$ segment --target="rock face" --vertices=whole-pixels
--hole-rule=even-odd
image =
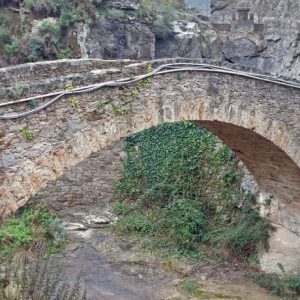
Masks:
[[[87,36],[85,46],[91,58],[117,59],[121,58],[138,59],[138,60],[145,59],[155,59],[155,36],[147,25],[137,22],[124,23],[113,20],[101,19],[97,19],[94,27]]]
[[[69,49],[72,57],[111,59],[125,58],[139,60],[151,59],[164,57],[211,58],[220,57],[220,52],[217,33],[206,16],[198,14],[194,9],[183,13],[175,7],[168,8],[169,12],[161,15],[157,12],[153,13],[150,3],[143,11],[139,0],[116,1],[112,0],[104,1],[99,0],[92,3],[83,1],[77,9],[85,15],[85,19],[81,19],[77,16],[76,24],[60,27],[61,21],[59,15],[35,15],[34,11],[23,10],[19,6],[12,11],[7,6],[1,7],[0,1],[0,11],[7,17],[4,26],[0,21],[0,29],[10,33],[8,28],[13,27],[11,35],[15,32],[23,33],[18,37],[21,41],[21,48],[15,56],[8,57],[5,50],[5,43],[0,44],[0,66],[44,59],[47,60],[59,58],[59,49]],[[53,24],[53,28],[45,26],[50,23]],[[54,32],[55,26],[58,26],[58,31]],[[10,20],[13,20],[13,24],[9,24]]]
[[[204,0],[198,1],[200,0],[184,0],[184,2],[188,7],[200,9],[202,13],[209,15],[210,13],[210,9],[211,1],[209,0]]]
[[[145,16],[141,9],[141,3],[137,0],[116,1],[112,0],[103,1],[98,0],[92,2],[82,2],[80,9],[90,19],[89,23],[84,19],[78,20],[76,26],[67,28],[68,34],[63,37],[64,43],[59,47],[65,47],[71,50],[72,57],[112,59],[126,58],[139,60],[170,57],[205,58],[223,60],[233,63],[237,63],[275,74],[300,79],[300,28],[298,20],[300,20],[300,5],[298,0],[275,0],[271,1],[263,0],[213,0],[211,4],[212,16],[205,16],[196,10],[199,6],[199,2],[191,0],[184,1],[187,5],[194,8],[184,14],[175,9],[166,16],[167,24],[163,20],[164,16],[153,16],[149,11]],[[46,15],[41,22],[42,16],[28,15],[28,11],[22,11],[21,6],[18,14],[7,7],[0,7],[7,19],[13,23],[5,26],[13,27],[12,35],[28,27],[26,38],[30,40],[37,29],[35,24],[43,24],[44,20],[60,24],[59,16],[50,17]],[[53,59],[59,56],[59,50],[55,39],[48,30],[37,41],[44,43],[38,50],[44,54],[37,59]],[[5,53],[4,44],[0,46],[0,64],[4,65],[5,61],[1,54]],[[6,63],[22,62],[20,56],[7,59]],[[20,54],[31,58],[30,54],[37,46],[33,43],[30,51]],[[23,48],[29,43],[25,39],[22,43]],[[209,0],[202,3],[208,8]]]
[[[241,63],[258,68],[264,71],[284,76],[300,79],[300,46],[299,42],[300,30],[299,24],[300,16],[300,5],[299,1],[291,0],[276,0],[272,1],[262,0],[212,0],[212,21],[219,30],[221,39],[224,46],[223,51],[225,60]],[[242,46],[244,51],[239,52]],[[250,40],[247,43],[246,39]]]
[[[96,20],[95,26],[89,31],[85,40],[85,47],[89,57],[93,58],[114,59],[122,58],[137,59],[148,59],[174,57],[184,57],[193,59],[198,58],[213,58],[220,57],[218,36],[215,30],[208,21],[188,21],[184,20],[174,21],[172,25],[172,32],[170,32],[168,38],[162,38],[156,35],[151,27],[151,24],[143,23],[137,21],[123,22],[103,18]]]
[[[193,59],[205,57],[206,58],[215,58],[220,56],[218,36],[215,30],[208,23],[204,22],[200,23],[195,22],[177,21],[173,23],[173,32],[171,36],[167,39],[157,39],[155,46],[155,58],[178,57],[185,57]]]
[[[224,54],[225,59],[233,63],[246,64],[253,56],[254,58],[257,53],[257,45],[251,40],[247,38],[242,37],[231,40],[229,40],[224,46],[223,52]]]

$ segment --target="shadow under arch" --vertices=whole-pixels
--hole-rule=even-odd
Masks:
[[[271,141],[265,138],[259,134],[251,130],[236,125],[214,120],[216,121],[192,121],[205,128],[216,135],[237,154],[238,158],[242,161],[254,177],[260,189],[265,192],[271,194],[284,205],[300,201],[300,169],[292,159],[281,149]]]

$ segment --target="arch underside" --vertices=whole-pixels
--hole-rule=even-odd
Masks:
[[[236,153],[240,160],[241,159],[248,169],[254,176],[261,190],[267,193],[271,194],[283,204],[287,204],[300,201],[300,169],[287,154],[272,142],[251,130],[235,125],[218,121],[196,121],[200,126],[204,127],[216,135]]]

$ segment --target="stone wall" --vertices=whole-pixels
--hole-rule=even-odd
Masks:
[[[125,88],[106,88],[92,93],[66,97],[40,113],[24,118],[11,121],[0,121],[1,141],[0,192],[0,210],[2,216],[14,211],[34,197],[40,198],[44,195],[50,195],[46,187],[51,191],[57,187],[58,193],[64,193],[62,186],[64,181],[74,177],[73,167],[80,169],[84,177],[91,178],[86,168],[81,169],[80,164],[90,157],[92,162],[95,154],[109,147],[123,138],[143,129],[163,123],[184,120],[192,120],[212,131],[234,150],[254,176],[261,190],[272,199],[272,205],[264,212],[276,225],[286,230],[297,239],[300,234],[300,147],[300,97],[299,90],[271,83],[234,75],[206,72],[181,72],[179,75],[175,73],[155,76],[149,81]],[[149,64],[156,65],[166,62],[182,61],[178,59],[131,64],[127,61],[103,62],[104,72],[98,69],[97,73],[102,75],[102,80],[131,76],[135,74],[145,73]],[[24,75],[17,72],[15,68],[4,70],[9,74],[14,74],[34,87],[28,93],[33,95],[39,91],[34,89],[39,83],[37,73],[30,73],[24,65]],[[276,241],[280,241],[283,250],[280,257],[286,262],[285,256],[294,260],[288,262],[288,269],[293,269],[298,252],[287,244],[281,235]],[[41,78],[48,76],[49,80],[56,80],[60,64],[67,69],[67,62],[57,62],[45,66],[47,75],[40,74]],[[1,114],[28,109],[25,104],[1,108]],[[27,140],[24,134],[24,128],[34,135],[32,140]],[[269,269],[277,266],[274,260],[268,258]],[[93,73],[94,69],[91,64],[86,74]],[[95,69],[101,67],[101,62],[95,61]],[[50,70],[52,64],[56,65],[52,76]],[[85,84],[89,84],[91,77],[87,76]],[[90,198],[95,200],[98,196],[97,192]],[[27,67],[34,70],[35,64]],[[70,64],[81,64],[71,60]],[[18,80],[12,77],[13,83]],[[107,72],[108,68],[115,72]],[[77,180],[82,180],[79,174]],[[47,87],[45,81],[42,86]]]
[[[108,146],[97,152],[91,154],[90,156],[68,170],[60,177],[56,180],[50,182],[30,199],[30,203],[35,204],[45,204],[53,210],[55,210],[58,215],[62,214],[65,219],[70,218],[70,221],[74,222],[75,215],[91,215],[94,210],[105,210],[115,199],[116,194],[115,187],[121,174],[124,161],[126,157],[126,153],[122,151],[123,143],[119,141]]]

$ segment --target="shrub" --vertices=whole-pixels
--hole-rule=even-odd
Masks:
[[[60,49],[58,56],[59,59],[69,59],[71,56],[71,50],[68,48],[62,48],[64,49]]]
[[[2,43],[3,44],[11,44],[12,40],[11,39],[10,25],[9,17],[4,13],[6,12],[0,12],[0,40]]]
[[[28,141],[32,141],[34,138],[34,136],[32,132],[27,128],[22,128],[21,131],[22,136]]]
[[[30,208],[25,210],[21,215],[8,220],[0,227],[0,257],[4,258],[7,257],[11,257],[18,251],[22,249],[29,249],[38,245],[46,246],[49,253],[53,253],[62,245],[65,238],[65,234],[63,230],[60,226],[57,218],[45,209],[44,208],[34,209]]]
[[[79,109],[80,105],[80,103],[77,97],[71,97],[71,107],[75,109]]]
[[[282,273],[283,274],[273,273],[266,273],[260,272],[262,273],[249,272],[254,282],[262,287],[271,291],[273,295],[279,296],[285,298],[283,299],[295,300],[299,299],[300,293],[300,275],[286,274],[282,264],[278,263],[278,266]]]
[[[104,11],[104,15],[109,19],[118,20],[122,20],[125,16],[125,15],[123,11],[115,8],[108,8]]]
[[[56,5],[62,8],[63,7],[67,5],[70,1],[68,0],[53,0]]]
[[[172,31],[172,26],[171,22],[166,21],[163,17],[158,17],[153,23],[153,31],[155,35],[158,39],[166,39],[171,35]]]
[[[34,35],[31,39],[29,43],[29,45],[25,52],[26,61],[31,62],[33,62],[38,61],[43,59],[44,49],[44,40],[41,36],[37,35]]]
[[[0,41],[4,44],[8,44],[9,46],[12,42],[10,35],[10,32],[8,30],[5,26],[0,26]]]
[[[158,4],[158,2],[157,1],[147,0],[141,0],[140,2],[140,6],[139,11],[142,16],[149,16],[154,17],[157,12]]]
[[[10,57],[14,56],[18,54],[20,50],[20,40],[16,38],[13,38],[11,42],[11,43],[6,44],[5,46],[5,50],[6,54],[10,56]]]
[[[167,39],[171,34],[173,29],[173,25],[172,23],[175,19],[175,15],[174,8],[173,10],[170,6],[162,5],[161,4],[159,11],[159,12],[154,21],[153,26],[153,30],[157,38],[163,39]]]
[[[142,0],[140,3],[140,8],[139,12],[141,17],[149,17],[153,19],[153,31],[158,39],[165,39],[169,37],[172,31],[173,27],[172,23],[175,19],[175,8],[178,8],[178,2],[177,4],[173,1],[158,1]]]
[[[127,108],[126,108],[120,103],[111,103],[112,108],[115,115],[119,116],[129,114],[131,110]]]
[[[122,216],[116,226],[118,230],[136,235],[141,241],[148,240],[147,245],[162,252],[180,254],[197,257],[205,247],[209,246],[213,249],[219,249],[223,246],[230,250],[231,255],[243,259],[255,252],[258,246],[263,246],[267,248],[270,227],[269,222],[262,218],[255,209],[255,200],[241,191],[237,181],[239,174],[234,153],[226,146],[216,147],[217,138],[207,131],[189,122],[182,122],[173,124],[166,124],[146,130],[127,138],[125,149],[127,153],[127,161],[120,181],[117,186],[121,201],[116,207],[116,211]]]
[[[268,246],[267,242],[269,237],[269,230],[271,230],[271,227],[268,221],[260,217],[259,213],[256,211],[251,209],[250,211],[245,211],[243,216],[236,221],[232,221],[227,228],[223,228],[212,231],[209,238],[212,244],[217,244],[220,246],[227,247],[231,252],[240,257],[248,256],[255,251],[258,245],[262,244],[266,250]]]
[[[24,89],[23,87],[18,85],[14,85],[10,90],[9,95],[12,99],[16,100],[21,98],[24,93]]]
[[[44,15],[49,15],[52,13],[57,13],[58,9],[59,11],[59,7],[56,2],[57,1],[49,0],[24,0],[24,6],[28,9],[36,13]]]
[[[15,261],[7,268],[2,280],[0,280],[0,300],[21,300],[25,299],[38,300],[59,299],[86,300],[86,292],[80,283],[80,279],[78,276],[73,284],[70,284],[70,281],[61,268],[52,258],[40,258],[32,262],[25,257],[21,257],[19,260]]]
[[[28,104],[28,107],[32,108],[32,109],[37,107],[38,105],[38,104],[37,100],[33,99],[29,101],[28,100],[27,106]]]
[[[59,33],[59,27],[54,22],[49,20],[50,19],[43,19],[41,23],[39,29],[40,32],[49,32],[55,35],[56,37]]]
[[[60,17],[59,23],[62,28],[67,28],[72,27],[75,23],[79,21],[79,18],[76,12],[74,11],[65,11]]]

